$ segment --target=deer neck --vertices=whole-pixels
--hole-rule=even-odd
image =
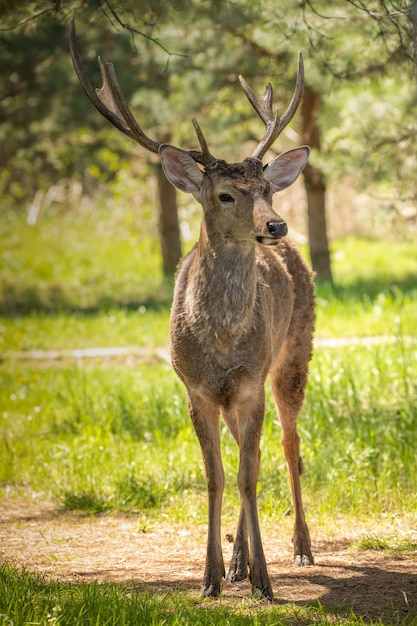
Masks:
[[[251,328],[254,308],[256,300],[257,274],[254,244],[242,242],[235,243],[213,233],[208,234],[205,225],[203,224],[192,267],[190,272],[186,300],[190,320],[196,332],[226,348],[234,343]]]

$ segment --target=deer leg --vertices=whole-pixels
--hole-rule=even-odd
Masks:
[[[225,571],[221,545],[221,509],[224,484],[224,472],[221,458],[219,424],[219,412],[216,406],[199,398],[193,398],[189,397],[189,411],[200,445],[204,462],[208,495],[208,534],[206,560],[202,591],[203,596],[217,597],[221,593],[222,580],[225,576]]]
[[[256,491],[259,473],[260,457],[259,447],[264,415],[264,392],[263,388],[256,390],[252,397],[248,397],[246,388],[244,400],[239,407],[238,422],[240,457],[238,481],[243,510],[241,514],[239,530],[243,539],[246,524],[249,538],[249,575],[252,585],[253,595],[260,596],[269,601],[273,600],[273,594],[267,570],[262,543],[258,516]]]
[[[248,531],[243,504],[241,504],[239,519],[233,549],[233,553],[227,577],[228,582],[238,582],[248,578],[249,550]],[[235,413],[229,413],[224,411],[223,414],[224,419],[238,445],[239,445],[239,435],[237,419]]]
[[[294,534],[293,538],[294,552],[294,564],[298,566],[311,565],[315,562],[311,552],[311,545],[309,533],[302,504],[301,487],[300,477],[303,471],[302,459],[299,452],[299,438],[294,424],[292,428],[283,429],[283,436],[282,441],[285,455],[289,469],[294,512]]]
[[[233,552],[227,577],[228,582],[238,582],[248,578],[249,552],[248,531],[247,526],[243,504],[241,506],[238,525],[233,548]]]
[[[284,452],[289,470],[294,514],[294,533],[293,537],[294,553],[294,564],[298,566],[311,565],[314,561],[311,551],[311,546],[309,533],[302,504],[301,485],[300,477],[303,472],[303,465],[300,453],[300,440],[296,428],[297,418],[302,405],[307,374],[307,368],[295,368],[287,367],[285,371],[275,372],[271,379],[271,384],[277,407],[283,432],[282,441]]]

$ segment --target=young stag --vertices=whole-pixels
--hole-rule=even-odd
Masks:
[[[193,120],[201,150],[182,150],[169,145],[160,145],[146,136],[133,117],[120,90],[112,63],[100,64],[103,86],[94,91],[84,71],[75,45],[75,34],[72,26],[70,41],[73,63],[84,91],[97,110],[118,129],[152,152],[159,153],[164,171],[169,181],[178,188],[193,195],[203,207],[200,240],[179,266],[170,321],[172,364],[187,390],[189,411],[202,451],[208,491],[208,541],[202,593],[206,596],[219,596],[225,572],[221,544],[221,507],[224,482],[219,429],[219,414],[223,417],[239,447],[238,483],[241,500],[241,508],[228,580],[240,581],[249,575],[254,593],[272,601],[273,596],[260,534],[256,495],[260,461],[260,443],[265,401],[264,382],[269,377],[282,428],[282,441],[290,474],[295,520],[293,541],[296,566],[313,563],[308,529],[302,506],[300,479],[302,468],[296,422],[302,405],[311,355],[314,320],[314,297],[311,272],[287,236],[287,225],[272,207],[272,195],[295,181],[307,161],[310,148],[300,147],[282,154],[263,168],[262,158],[295,113],[301,99],[303,87],[303,67],[300,55],[296,87],[291,103],[282,117],[272,112],[272,87],[268,84],[262,97],[257,97],[241,76],[242,89],[266,127],[265,135],[250,157],[239,163],[229,163],[212,157],[199,125]]]

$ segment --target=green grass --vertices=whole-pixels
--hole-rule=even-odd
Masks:
[[[71,314],[67,312],[53,313],[33,312],[23,316],[0,317],[0,344],[5,352],[10,354],[17,351],[40,350],[59,350],[75,348],[80,349],[96,347],[116,347],[131,346],[152,348],[167,346],[169,342],[169,307],[161,305],[140,306],[135,310],[122,308],[108,308],[94,313],[76,312]]]
[[[49,582],[40,575],[35,575],[8,565],[3,565],[0,569],[0,623],[4,626],[38,624],[43,626],[71,624],[75,626],[94,625],[106,626],[141,625],[180,626],[187,624],[210,626],[234,625],[239,626],[278,626],[309,625],[324,626],[336,624],[343,626],[363,626],[364,620],[345,608],[324,608],[321,604],[300,606],[288,603],[266,606],[253,599],[229,601],[200,600],[193,594],[177,591],[158,593],[148,592],[145,585],[54,582]],[[411,626],[417,624],[416,619],[407,622]],[[375,622],[367,620],[370,625]]]
[[[0,398],[3,409],[0,434],[0,481],[11,493],[30,488],[56,498],[62,508],[96,512],[105,510],[140,511],[149,508],[183,519],[189,511],[184,509],[182,493],[186,490],[196,495],[189,498],[189,506],[199,510],[205,492],[200,451],[187,414],[184,390],[168,364],[143,364],[137,368],[96,364],[83,368],[64,363],[54,368],[9,363],[1,372]],[[417,361],[414,351],[399,339],[394,343],[365,347],[351,347],[339,351],[318,349],[312,363],[307,397],[299,424],[306,470],[304,480],[306,500],[309,507],[323,515],[335,509],[355,514],[370,508],[375,514],[388,508],[417,510]],[[272,516],[290,507],[287,473],[280,442],[281,434],[271,397],[269,393],[262,446],[262,467],[259,491],[261,511]],[[229,505],[237,508],[236,477],[238,456],[235,443],[224,426],[222,433]]]
[[[1,406],[9,408],[2,413],[0,482],[9,489],[30,488],[58,498],[62,507],[93,512],[112,509],[135,511],[159,504],[194,481],[196,472],[201,482],[201,470],[196,453],[191,460],[188,442],[194,438],[186,412],[183,391],[168,365],[151,365],[135,369],[123,367],[118,368],[92,367],[85,370],[75,367],[31,369],[11,366],[1,373]]]
[[[188,524],[206,522],[206,490],[200,450],[187,413],[184,389],[169,365],[155,357],[132,367],[119,360],[94,359],[77,362],[73,359],[41,361],[13,357],[16,352],[115,346],[137,346],[152,350],[168,344],[168,319],[172,285],[162,278],[157,244],[151,236],[156,227],[145,228],[133,211],[111,213],[103,206],[93,210],[45,214],[35,228],[27,226],[24,212],[4,214],[1,237],[3,263],[0,277],[0,496],[7,507],[8,498],[33,496],[54,501],[58,509],[91,515],[117,511],[138,516],[140,527],[151,526],[161,518]],[[332,243],[335,286],[317,285],[317,334],[322,337],[339,337],[381,335],[392,339],[373,345],[348,345],[342,348],[317,348],[311,366],[307,397],[299,423],[305,469],[303,487],[308,516],[324,526],[336,513],[357,520],[386,514],[417,516],[417,347],[415,343],[417,311],[417,248],[412,242],[359,240],[352,238]],[[348,611],[319,606],[276,605],[266,608],[252,600],[201,602],[190,592],[151,593],[143,586],[54,582],[5,564],[0,571],[0,624],[271,624],[363,624],[363,620]],[[263,525],[272,525],[291,508],[288,475],[280,441],[281,433],[271,397],[268,392],[262,447],[259,505]],[[238,460],[236,444],[222,425],[222,441],[226,480],[224,520],[235,523],[239,505],[236,483]],[[414,538],[369,534],[355,548],[409,554],[415,551]]]
[[[31,312],[96,312],[103,309],[122,306],[135,309],[142,305],[169,302],[171,286],[163,281],[157,238],[151,235],[150,227],[141,229],[138,219],[130,208],[125,207],[112,215],[106,206],[98,206],[88,211],[66,209],[60,214],[53,213],[45,215],[35,226],[28,225],[24,211],[2,211],[1,241],[3,266],[0,277],[0,309],[5,315],[24,314]]]
[[[324,337],[337,336],[395,335],[399,334],[416,336],[417,288],[417,249],[415,241],[381,241],[349,237],[332,243],[332,267],[336,286],[317,285],[317,334]]]
[[[43,215],[35,227],[28,225],[24,211],[6,212],[2,215],[1,245],[3,262],[0,274],[0,346],[5,351],[39,349],[62,349],[98,346],[166,346],[168,339],[168,315],[173,285],[162,276],[158,244],[153,234],[157,230],[154,222],[141,220],[131,208],[122,207],[113,212],[104,205],[88,210],[70,210]],[[414,241],[390,241],[360,240],[351,238],[331,243],[335,286],[317,285],[317,336],[414,335],[417,306],[417,247]]]
[[[150,235],[156,224],[143,228],[143,221],[129,208],[112,212],[104,205],[91,208],[44,214],[35,228],[27,225],[25,212],[5,212],[2,228],[4,266],[0,278],[0,338],[4,358],[1,370],[0,482],[11,492],[28,487],[54,496],[64,508],[96,511],[169,507],[171,515],[183,513],[183,503],[176,502],[181,488],[197,494],[195,507],[198,511],[204,487],[200,454],[186,411],[184,391],[169,365],[152,360],[134,369],[115,362],[86,361],[83,368],[67,360],[46,363],[13,359],[14,352],[106,346],[134,346],[152,349],[167,345],[171,285],[163,281],[157,244]],[[416,369],[415,346],[408,338],[414,336],[417,307],[417,250],[412,242],[381,242],[351,238],[332,244],[335,286],[318,285],[317,336],[343,336],[389,335],[395,342],[330,350],[317,349],[312,365],[307,398],[300,423],[307,474],[304,479],[309,505],[322,511],[337,507],[354,512],[369,504],[377,511],[405,499],[400,494],[409,494],[408,505],[415,508],[416,480]],[[280,443],[280,431],[271,399],[268,395],[259,501],[266,513],[289,507],[287,476]],[[223,432],[228,484],[235,495],[237,456],[234,442]],[[233,509],[238,499],[229,500]]]
[[[415,556],[417,552],[417,541],[412,537],[406,534],[386,536],[380,536],[372,534],[363,537],[353,545],[362,550],[367,550],[386,551],[393,555],[397,556],[407,554],[411,556]]]
[[[113,306],[88,313],[84,311],[61,311],[55,312],[33,311],[24,315],[0,316],[0,344],[5,352],[39,349],[57,349],[84,348],[100,346],[135,346],[152,347],[165,346],[169,343],[168,329],[169,305],[153,303],[146,300],[145,304],[130,308],[123,306],[117,308]],[[402,335],[415,337],[415,324],[417,308],[417,287],[404,292],[391,286],[372,297],[344,292],[338,293],[320,285],[317,290],[317,315],[316,336],[321,337],[333,337],[392,336]]]

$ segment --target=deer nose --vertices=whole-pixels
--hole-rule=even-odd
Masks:
[[[275,238],[277,238],[284,237],[288,232],[288,228],[286,222],[284,221],[276,222],[278,221],[268,221],[267,223],[267,227],[269,234]]]

